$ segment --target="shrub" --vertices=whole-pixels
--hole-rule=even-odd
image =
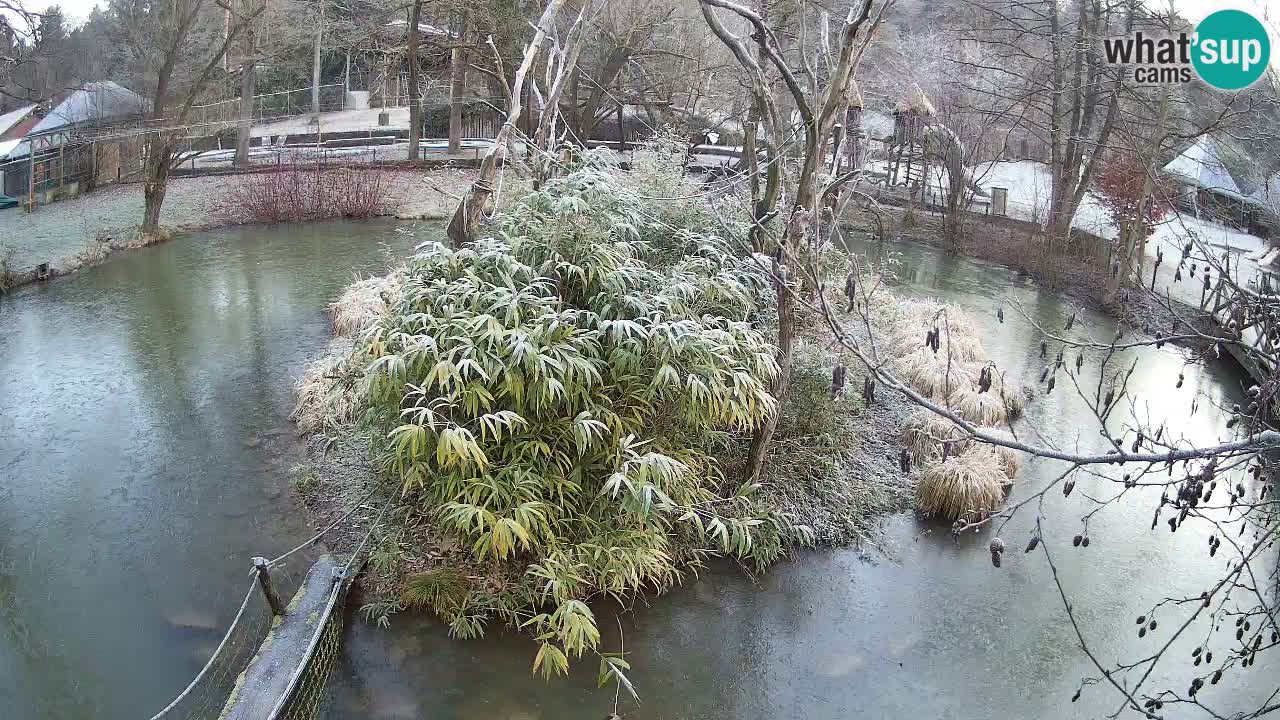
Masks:
[[[280,169],[241,175],[228,193],[223,212],[229,221],[245,223],[274,223],[307,221],[335,218],[369,218],[386,214],[389,208],[389,179],[381,168],[363,165],[328,167],[322,164],[290,164]]]
[[[747,321],[766,289],[764,278],[716,237],[675,231],[653,220],[646,201],[589,153],[583,168],[547,184],[498,218],[499,234],[458,251],[436,243],[424,245],[405,271],[402,289],[391,308],[360,337],[354,356],[370,358],[364,384],[368,421],[384,439],[378,449],[383,466],[412,510],[467,543],[476,572],[498,576],[481,591],[441,590],[440,577],[418,576],[402,589],[402,599],[440,610],[456,635],[474,636],[492,615],[519,622],[541,642],[533,667],[547,675],[566,672],[570,658],[595,651],[600,636],[585,600],[602,593],[616,597],[670,587],[709,550],[763,566],[779,557],[787,539],[808,539],[808,530],[751,498],[749,490],[727,487],[718,456],[729,432],[748,432],[777,409],[769,388],[777,369],[772,345]],[[679,247],[690,251],[662,270],[645,259]]]

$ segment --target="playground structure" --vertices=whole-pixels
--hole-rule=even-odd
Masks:
[[[928,191],[930,183],[949,183],[948,193],[957,193],[967,188],[974,198],[988,199],[991,195],[973,177],[971,170],[965,167],[966,151],[964,144],[954,131],[936,120],[937,110],[918,85],[913,84],[906,98],[895,107],[893,132],[886,140],[884,185],[902,188],[914,196]]]

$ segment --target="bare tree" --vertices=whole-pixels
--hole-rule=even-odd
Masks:
[[[750,78],[755,101],[759,103],[775,143],[781,138],[782,116],[758,57],[762,55],[777,73],[800,118],[803,142],[789,209],[781,236],[771,243],[775,249],[775,287],[778,312],[778,373],[772,390],[783,403],[791,382],[795,339],[794,307],[799,289],[787,268],[800,262],[814,240],[813,232],[829,195],[860,174],[860,169],[838,178],[823,181],[824,160],[836,120],[843,120],[854,86],[854,71],[883,14],[883,9],[871,20],[871,0],[866,0],[850,10],[835,34],[835,43],[824,78],[820,80],[803,43],[799,50],[801,70],[808,87],[785,57],[777,34],[761,14],[729,0],[701,0],[704,18],[718,38],[727,46]],[[777,413],[755,432],[745,469],[746,478],[754,482],[762,470],[777,423]],[[718,10],[728,11],[747,23],[759,54],[751,52],[745,41],[731,32],[719,17]]]
[[[244,30],[242,47],[239,121],[234,161],[237,166],[247,166],[250,161],[249,154],[251,133],[254,116],[257,67],[257,46],[254,28],[251,22]],[[255,0],[243,0],[241,12],[247,17],[255,12]]]
[[[564,0],[550,0],[538,21],[533,38],[526,46],[522,62],[516,71],[509,95],[510,101],[507,117],[482,161],[477,178],[460,201],[452,217],[447,230],[448,237],[455,246],[464,246],[472,240],[490,206],[497,174],[499,156],[515,132],[523,110],[522,97],[525,82],[554,28],[555,21]]]
[[[963,61],[969,76],[983,80],[983,87],[972,88],[988,97],[992,106],[1019,105],[1024,109],[1024,122],[1037,130],[1050,150],[1051,185],[1046,224],[1046,257],[1051,257],[1069,243],[1072,221],[1086,193],[1117,120],[1125,77],[1124,69],[1104,63],[1101,39],[1130,31],[1141,5],[1135,0],[1117,4],[1086,0],[1064,5],[1054,0],[997,0],[971,4],[976,19],[972,27],[959,34],[959,41],[980,43],[992,51],[979,62]]]
[[[422,0],[413,0],[409,10],[407,53],[409,90],[409,160],[417,160],[420,155],[420,141],[422,125],[422,112],[419,82],[419,28],[421,16]]]
[[[450,62],[448,148],[449,153],[457,153],[461,151],[463,97],[466,90],[466,74],[468,62],[466,41],[468,25],[466,11],[458,11],[457,27],[451,39]],[[495,59],[500,62],[501,56],[495,54]]]
[[[225,54],[263,10],[262,5],[248,10],[217,0],[120,0],[112,6],[119,22],[127,59],[147,90],[152,106],[146,117],[149,128],[145,145],[144,186],[144,215],[140,232],[153,235],[159,231],[161,211],[171,173],[181,159],[178,152],[181,138],[190,133],[185,127],[197,101],[218,79]]]

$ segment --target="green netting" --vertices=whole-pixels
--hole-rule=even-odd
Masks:
[[[347,585],[343,582],[335,591],[337,596],[331,607],[328,618],[320,632],[319,638],[306,661],[302,674],[274,720],[314,720],[319,717],[321,709],[327,696],[326,687],[341,650],[344,614],[342,608]]]
[[[254,580],[250,585],[238,612],[225,634],[222,642],[201,672],[185,690],[167,707],[155,715],[151,720],[205,720],[218,717],[235,687],[238,678],[255,654],[271,627],[272,614]]]

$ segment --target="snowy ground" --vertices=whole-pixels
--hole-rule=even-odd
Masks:
[[[320,132],[345,132],[375,130],[402,129],[409,127],[409,107],[396,107],[385,110],[389,115],[389,125],[378,125],[378,116],[383,110],[379,108],[320,113]],[[318,129],[312,121],[313,116],[307,114],[254,126],[251,133],[254,137],[279,135],[315,133]]]
[[[1164,259],[1156,276],[1156,289],[1190,305],[1199,305],[1203,284],[1190,281],[1189,268],[1184,268],[1181,281],[1175,281],[1177,262],[1188,239],[1195,238],[1212,249],[1220,262],[1224,253],[1230,253],[1232,273],[1244,281],[1254,278],[1268,250],[1268,243],[1261,238],[1211,221],[1175,213],[1159,225],[1148,240],[1147,269],[1153,267],[1157,252],[1163,250]],[[1050,173],[1044,163],[1025,161],[987,163],[974,168],[974,175],[985,188],[1002,187],[1009,189],[1009,216],[1035,222],[1044,222],[1049,197]],[[1107,239],[1114,239],[1118,232],[1104,208],[1090,195],[1086,195],[1073,221],[1073,226]]]
[[[298,162],[385,162],[404,161],[408,159],[409,143],[402,142],[393,144],[356,147],[272,146],[255,147],[250,149],[250,162],[257,165],[274,165]],[[422,160],[448,160],[453,159],[478,160],[492,144],[490,140],[463,140],[461,153],[451,154],[447,152],[447,141],[424,141],[420,143]],[[234,149],[221,149],[188,154],[181,164],[182,169],[214,169],[231,168],[234,158]]]
[[[56,272],[74,264],[75,256],[95,244],[95,239],[101,235],[120,240],[134,235],[143,215],[142,185],[124,184],[107,187],[80,197],[40,207],[31,214],[20,208],[0,210],[0,253],[13,252],[8,260],[10,269],[21,273],[47,261]],[[211,177],[177,178],[171,180],[162,211],[162,225],[178,233],[234,223],[224,210],[226,193],[244,176]],[[389,171],[393,214],[405,218],[441,218],[451,211],[455,202],[452,195],[461,194],[474,174],[461,170]]]

